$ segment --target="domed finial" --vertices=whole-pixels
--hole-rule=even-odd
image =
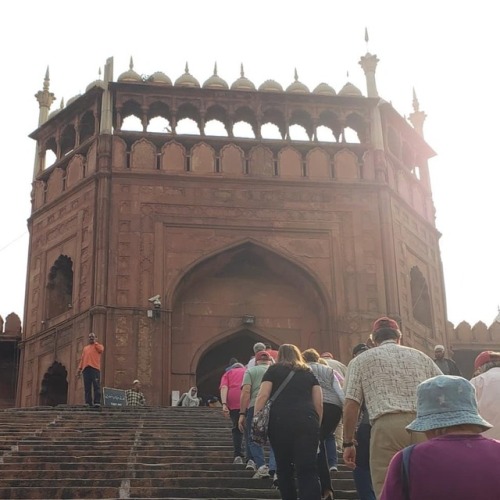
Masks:
[[[414,86],[413,88],[413,99],[412,103],[414,111],[417,112],[419,111],[419,102],[417,98],[416,92]]]
[[[240,76],[243,77],[244,77],[244,67],[242,62],[240,65]]]
[[[189,68],[188,63],[186,60],[185,69],[185,73],[188,74],[189,74]]]
[[[296,68],[295,67],[294,74],[294,80],[297,81],[298,81],[298,73]]]
[[[134,66],[133,59],[132,55],[130,58],[129,67],[130,70],[133,70]]]
[[[64,96],[62,99],[61,97],[60,108],[61,109],[63,109],[65,105]]]
[[[214,67],[214,75],[217,76],[217,62],[215,62]]]

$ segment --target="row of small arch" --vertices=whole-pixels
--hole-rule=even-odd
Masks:
[[[154,119],[163,123],[156,125],[156,131],[161,127],[165,133],[176,133],[176,125],[182,120],[192,121],[190,133],[205,135],[208,123],[213,122],[218,128],[217,135],[234,136],[235,129],[241,133],[243,138],[263,138],[262,129],[267,124],[275,125],[277,134],[271,138],[328,142],[363,143],[365,139],[367,126],[360,115],[352,113],[342,120],[333,113],[325,111],[314,121],[308,113],[298,111],[287,121],[279,110],[271,109],[264,112],[263,117],[259,122],[249,108],[239,108],[231,120],[222,106],[213,106],[208,109],[202,121],[199,110],[189,103],[180,106],[175,117],[165,103],[156,103],[144,112],[136,101],[128,101],[116,118],[116,131],[122,128],[125,119],[137,118],[142,125],[142,132],[149,132],[148,127]],[[43,151],[51,150],[58,159],[70,152],[95,134],[99,126],[97,119],[92,111],[87,111],[73,124],[66,125],[59,137],[53,136],[45,141]],[[295,132],[298,137],[291,137]],[[125,129],[133,130],[132,126]],[[299,130],[293,131],[297,126]]]
[[[147,139],[143,138],[129,145],[118,136],[113,136],[113,168],[135,171],[161,171],[166,173],[182,175],[213,175],[235,177],[273,178],[302,181],[343,181],[352,182],[357,180],[374,181],[376,176],[372,160],[359,156],[345,147],[331,154],[320,147],[314,147],[304,155],[291,146],[286,146],[275,153],[270,149],[262,145],[255,146],[246,152],[236,145],[231,143],[224,146],[217,152],[210,146],[202,141],[196,144],[187,152],[184,146],[174,140],[166,143],[160,148]],[[57,198],[64,190],[70,189],[84,178],[96,171],[96,148],[94,143],[85,156],[79,154],[70,159],[65,168],[55,168],[46,181],[40,180],[35,182],[34,199],[34,209]],[[432,220],[432,207],[428,203],[420,182],[407,170],[389,167],[386,182],[394,189],[425,218]]]

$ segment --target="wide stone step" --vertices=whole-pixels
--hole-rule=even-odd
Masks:
[[[165,499],[169,498],[190,499],[225,499],[229,498],[238,499],[268,499],[281,498],[278,490],[268,486],[264,488],[231,488],[220,486],[219,482],[219,487],[183,488],[152,488],[144,489],[131,486],[129,494],[131,499],[143,499],[148,498],[153,499]]]
[[[20,487],[0,488],[0,498],[4,500],[41,500],[76,499],[84,499],[91,500],[104,499],[108,500],[121,498],[119,488],[106,486],[102,487],[83,487],[75,489],[66,487],[65,485],[54,485],[50,487],[26,488]]]
[[[97,441],[91,445],[92,449],[97,450],[105,450],[112,447],[115,450],[125,449],[129,450],[132,445],[136,452],[147,454],[154,454],[154,452],[168,452],[172,451],[184,453],[190,453],[197,452],[201,454],[208,452],[225,452],[233,448],[228,444],[220,445],[213,445],[201,443],[192,443],[172,442],[169,440],[164,440],[160,445],[153,444],[140,435],[139,440],[139,444],[135,444],[134,440],[124,441],[119,439],[102,441]],[[20,452],[30,452],[38,450],[45,450],[51,452],[74,450],[89,450],[89,443],[85,441],[55,441],[51,440],[39,441],[24,440],[20,442],[18,447]]]
[[[123,480],[128,478],[122,472],[120,476],[114,478],[110,477],[106,478],[90,478],[86,479],[76,478],[68,478],[64,480],[64,486],[71,489],[92,488],[97,488],[112,487],[119,488],[121,485]],[[0,480],[0,489],[9,487],[14,488],[43,488],[47,489],[54,486],[54,479],[28,479],[20,478],[22,479],[4,480],[5,479]]]
[[[105,479],[109,478],[114,479],[124,477],[132,477],[136,479],[150,479],[167,480],[173,478],[189,478],[193,477],[206,478],[214,477],[215,478],[225,477],[232,478],[251,478],[255,471],[247,470],[218,470],[188,469],[182,470],[148,469],[134,470],[124,474],[127,468],[125,463],[121,469],[116,467],[105,469],[104,468],[83,470],[77,467],[70,469],[55,469],[51,470],[43,469],[18,469],[0,470],[0,480],[9,481],[28,479],[32,480],[43,479],[59,480],[64,479],[97,479],[101,478]]]

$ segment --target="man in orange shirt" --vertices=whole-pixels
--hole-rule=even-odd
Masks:
[[[81,359],[77,375],[79,376],[83,374],[85,397],[85,402],[86,406],[100,407],[101,400],[100,381],[100,359],[105,347],[98,342],[95,333],[89,333],[89,344],[85,346],[82,352]]]

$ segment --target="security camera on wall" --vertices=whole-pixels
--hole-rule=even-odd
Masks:
[[[158,313],[162,305],[160,299],[160,295],[158,294],[148,299],[148,301],[152,303],[154,308]]]

